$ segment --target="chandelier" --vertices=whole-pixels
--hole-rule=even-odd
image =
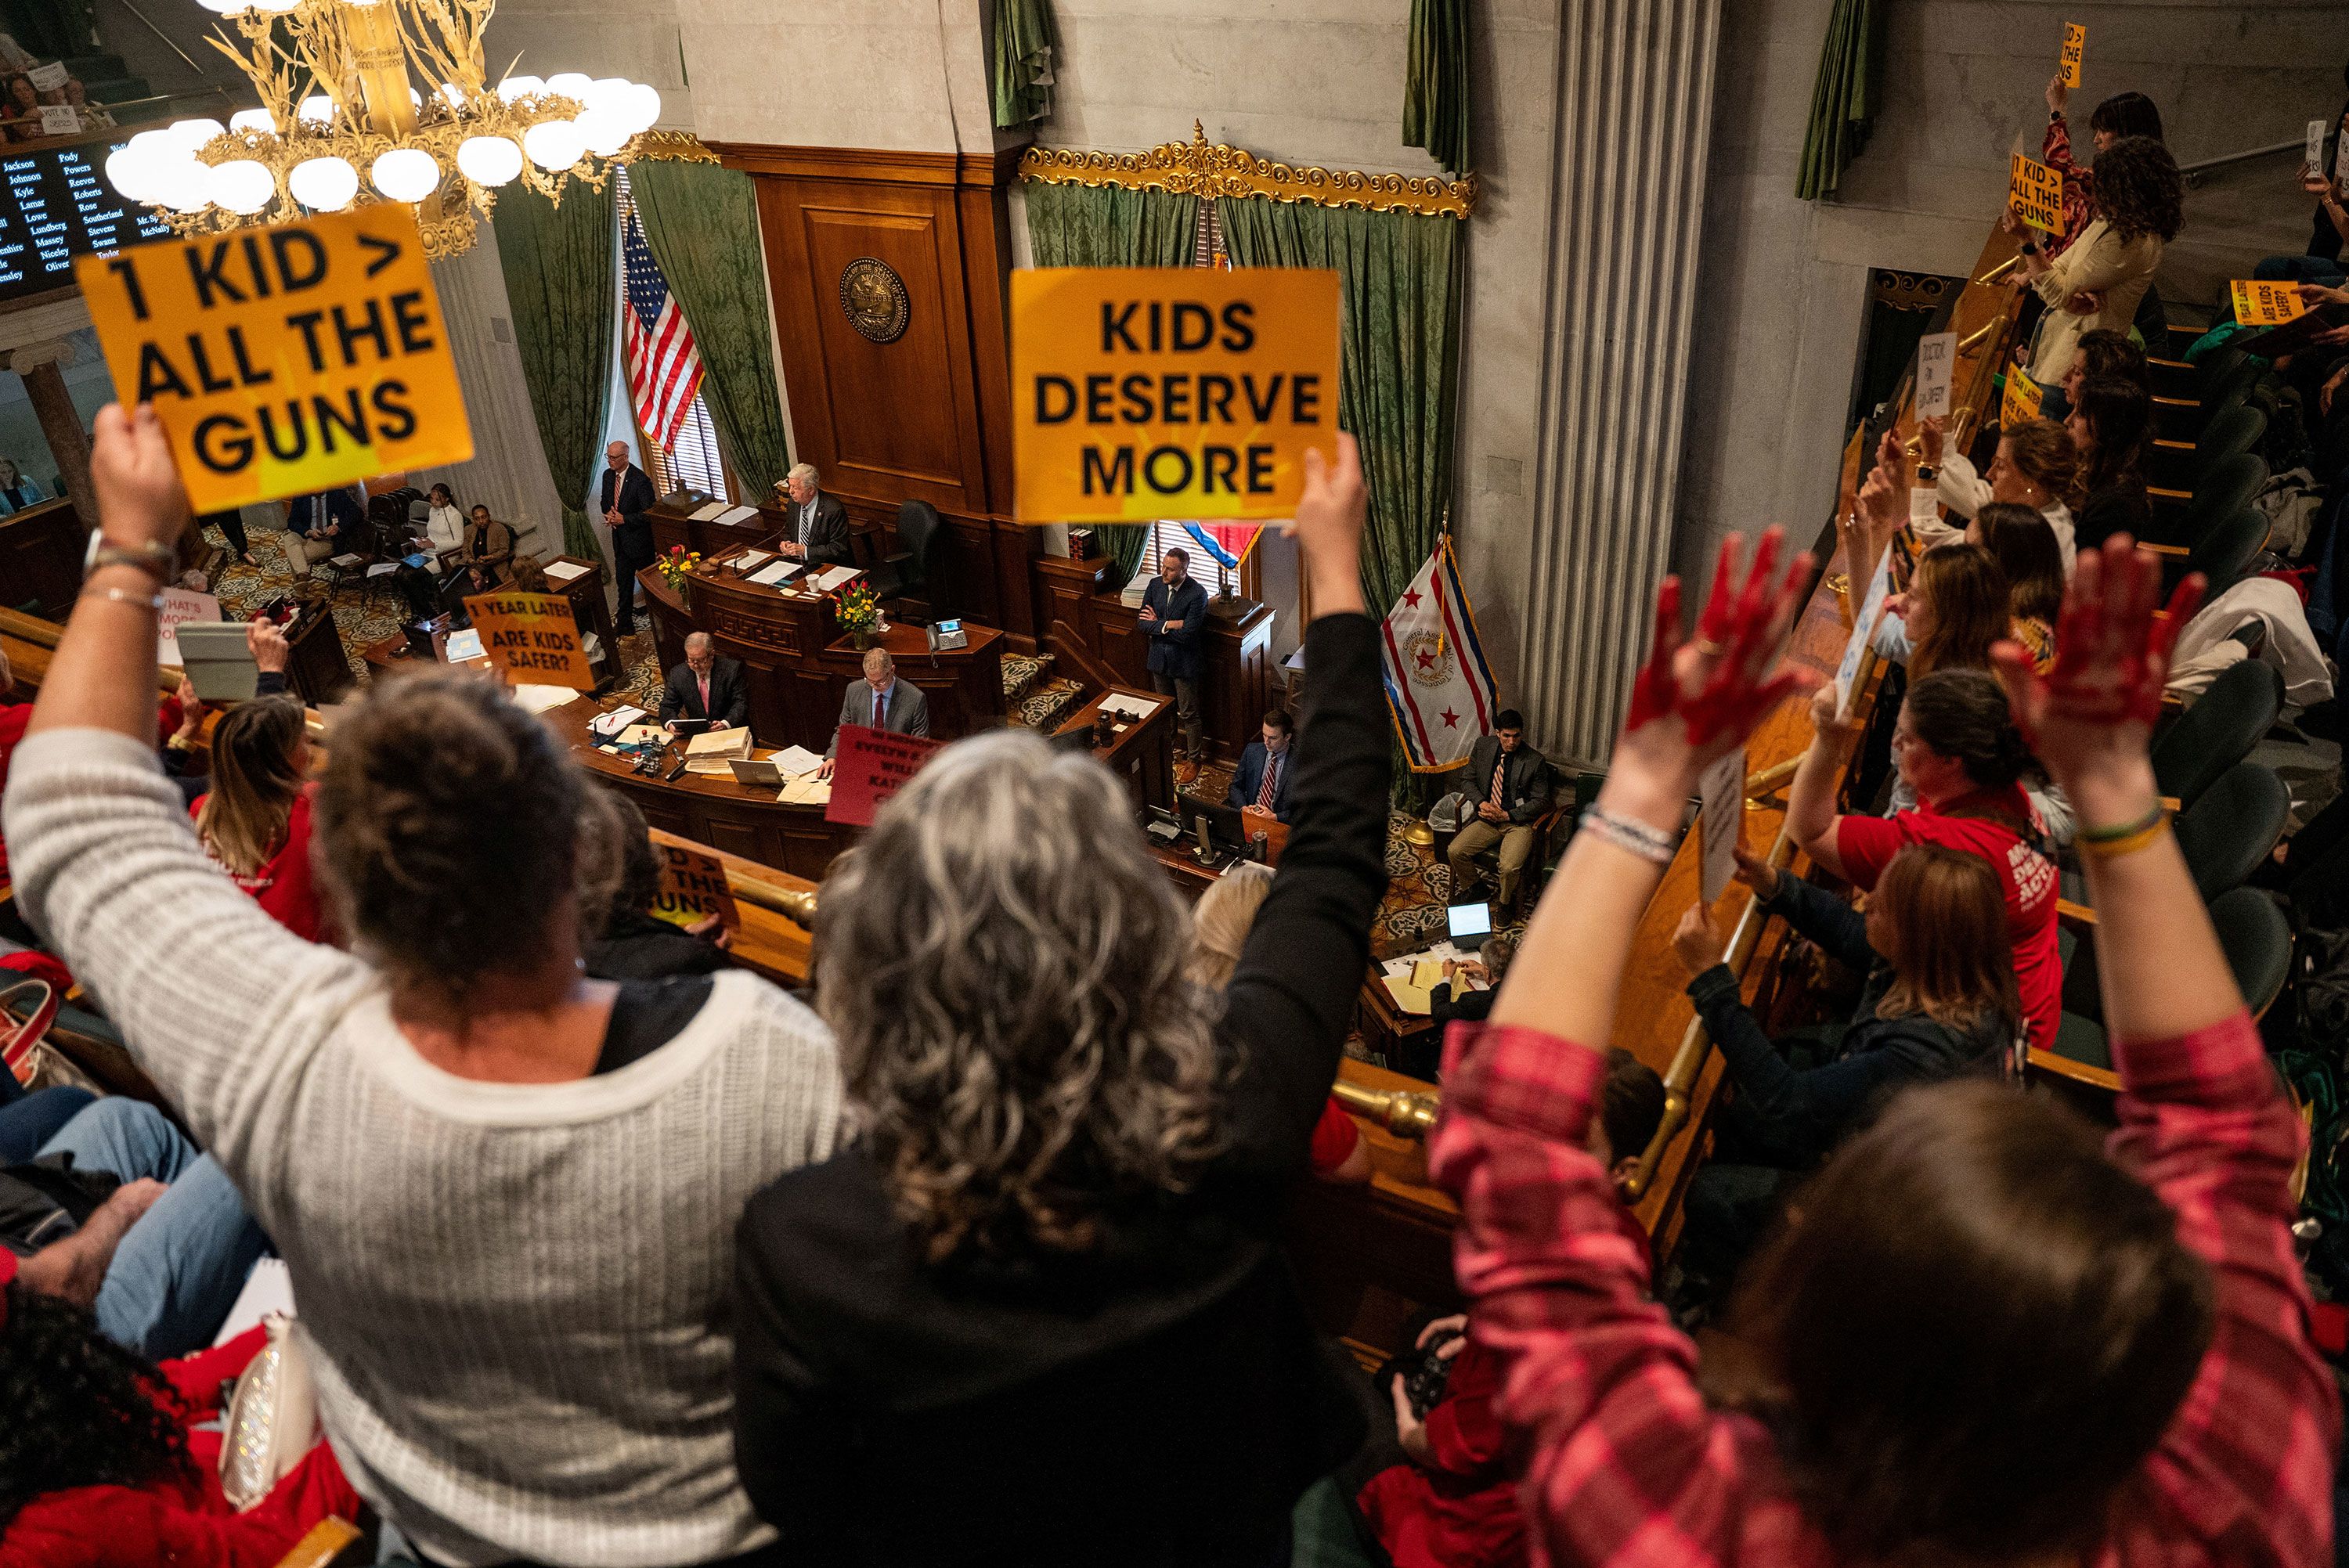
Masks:
[[[199,0],[233,24],[238,37],[212,38],[252,83],[261,105],[220,120],[196,118],[140,133],[107,159],[107,176],[125,197],[161,209],[177,234],[217,232],[388,200],[415,208],[428,256],[461,253],[475,242],[476,211],[490,211],[501,188],[518,182],[556,202],[571,178],[599,190],[633,140],[658,119],[661,99],[654,88],[613,77],[507,75],[492,83],[484,70],[482,37],[496,0]]]

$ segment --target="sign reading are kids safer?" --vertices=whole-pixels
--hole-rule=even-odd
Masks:
[[[1310,448],[1335,458],[1340,311],[1336,273],[1324,270],[1268,268],[1237,270],[1069,268],[1017,271],[1011,275],[1012,344],[1017,513],[1026,522],[1290,518],[1302,493],[1304,453]]]
[[[469,596],[463,602],[474,629],[481,634],[483,653],[492,664],[522,683],[593,690],[596,676],[581,645],[571,602],[562,595],[517,593],[497,593]]]
[[[169,437],[191,505],[200,512],[326,489],[391,471],[469,460],[473,446],[440,312],[413,213],[402,204],[382,203],[305,222],[140,245],[109,256],[80,257],[76,269],[123,405],[151,401]]]

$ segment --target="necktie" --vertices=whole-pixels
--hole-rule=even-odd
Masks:
[[[1268,810],[1272,809],[1280,759],[1278,756],[1267,752],[1264,774],[1256,804],[1258,808]]]
[[[1504,786],[1506,775],[1506,756],[1496,760],[1492,789],[1489,797],[1489,803],[1497,808],[1504,807]]]

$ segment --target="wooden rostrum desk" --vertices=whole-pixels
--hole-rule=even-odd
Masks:
[[[864,652],[839,632],[829,598],[752,583],[730,573],[721,560],[690,579],[684,593],[672,589],[656,568],[637,574],[650,604],[657,652],[664,674],[684,661],[684,639],[696,630],[710,635],[717,655],[742,662],[753,737],[760,745],[780,748],[798,745],[822,753],[831,742],[847,688],[863,675]],[[1000,726],[1007,717],[1002,676],[1003,632],[965,621],[968,646],[932,654],[925,628],[893,623],[876,642],[896,660],[898,676],[921,689],[928,702],[932,737],[947,740]]]

